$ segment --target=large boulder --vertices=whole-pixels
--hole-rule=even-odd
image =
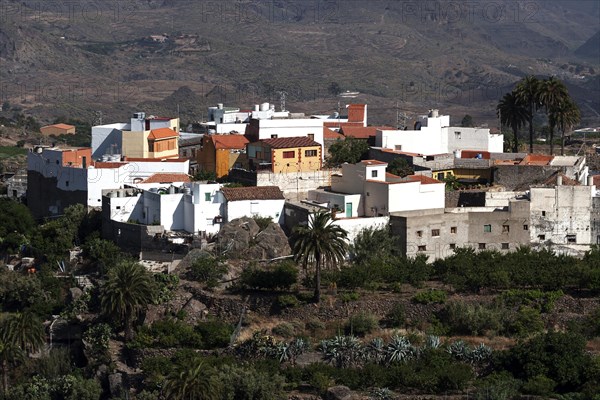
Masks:
[[[238,219],[233,220],[222,226],[217,236],[217,249],[223,254],[231,258],[237,257],[251,246],[251,242],[260,230],[258,225],[254,219],[247,217],[243,217]]]
[[[277,223],[271,223],[263,230],[256,235],[253,242],[255,244],[248,249],[248,257],[252,259],[271,259],[279,257],[287,256],[291,254],[291,249],[288,242],[288,239],[283,230]]]
[[[288,243],[288,239],[283,230],[278,224],[274,223],[269,224],[262,232],[254,219],[247,217],[243,217],[232,221],[222,226],[220,231],[217,236],[217,248],[225,255],[230,258],[243,258],[247,260],[269,259],[286,256],[291,254],[291,249]]]

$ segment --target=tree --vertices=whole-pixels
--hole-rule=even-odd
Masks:
[[[461,122],[461,126],[464,127],[472,127],[474,126],[474,122],[472,116],[468,114],[466,114],[463,118]]]
[[[165,398],[171,400],[191,400],[195,399],[218,400],[221,398],[221,387],[219,382],[216,378],[215,371],[207,365],[200,357],[196,357],[188,363],[181,365],[177,365],[175,369],[166,377],[164,387]]]
[[[513,152],[518,152],[518,129],[524,124],[528,117],[527,111],[523,104],[516,95],[514,91],[505,94],[496,107],[498,114],[500,118],[501,124],[505,124],[510,126],[513,132],[514,137],[513,148]]]
[[[392,174],[396,175],[400,177],[405,177],[414,173],[413,169],[409,163],[405,159],[401,157],[397,157],[388,164],[387,171]]]
[[[557,109],[562,102],[566,101],[569,97],[567,89],[563,82],[553,76],[541,82],[539,93],[539,101],[547,110],[550,132],[550,153],[553,154],[554,146],[554,130],[558,122]]]
[[[106,281],[101,289],[101,306],[104,313],[109,317],[119,321],[123,321],[125,329],[125,341],[130,340],[133,335],[133,323],[138,314],[148,306],[152,302],[154,294],[154,281],[151,274],[141,265],[137,262],[123,261],[108,272]]]
[[[330,154],[326,161],[329,166],[337,167],[344,163],[354,164],[358,162],[366,156],[369,150],[369,145],[365,140],[357,139],[353,137],[349,137],[344,140],[339,139],[330,146],[329,151]]]
[[[535,76],[529,75],[518,82],[514,92],[521,103],[524,104],[527,110],[527,119],[529,127],[529,152],[533,154],[533,146],[534,134],[533,121],[534,113],[539,103],[540,81]]]
[[[564,155],[565,134],[565,130],[569,129],[579,122],[581,117],[580,110],[574,102],[569,96],[568,98],[558,104],[553,110],[553,114],[556,121],[557,126],[561,133],[561,155]]]
[[[291,238],[294,256],[294,259],[302,265],[306,269],[314,267],[315,287],[314,296],[315,302],[319,303],[321,295],[321,268],[332,268],[336,267],[343,262],[346,254],[347,244],[347,232],[342,228],[334,224],[331,213],[323,211],[319,211],[309,217],[308,226],[297,226]]]

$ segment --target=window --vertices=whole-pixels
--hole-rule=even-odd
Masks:
[[[432,229],[431,231],[431,235],[434,237],[436,237],[440,236],[440,230],[438,229]]]
[[[444,172],[439,172],[441,173],[437,173],[437,179],[439,180],[443,180],[445,176]]]
[[[295,151],[284,151],[283,154],[283,158],[294,158],[295,156]]]
[[[506,250],[510,249],[509,248],[509,243],[502,243],[501,245],[501,249]]]
[[[210,192],[206,192],[205,195],[205,201],[211,201],[211,194]]]
[[[545,236],[544,234],[540,234],[539,236],[538,234],[538,240],[542,241],[545,240]]]
[[[420,230],[416,232],[417,237],[421,238],[423,233],[424,232]]]
[[[270,137],[274,139],[274,138],[278,138],[278,135],[276,134],[272,134]]]
[[[418,251],[421,252],[426,251],[426,245],[422,245],[418,246]]]
[[[484,225],[483,229],[485,233],[490,233],[492,231],[491,226],[490,224],[485,224],[487,225]]]
[[[486,243],[479,243],[478,245],[478,249],[481,250],[485,250],[486,248]]]
[[[546,211],[543,211],[541,212],[542,216],[546,216]]]
[[[510,226],[508,225],[502,225],[502,233],[506,233],[510,232]]]
[[[528,225],[524,224],[526,225],[523,225],[523,230],[527,231],[528,229]]]
[[[69,187],[69,181],[66,181],[65,183],[66,187]]]
[[[401,151],[402,149],[402,145],[395,145],[394,148],[396,151]]]
[[[456,249],[456,245],[455,243],[451,243],[450,242],[449,247],[451,250],[455,250]]]
[[[456,131],[454,132],[455,136],[455,139],[461,139],[461,133],[460,131]]]
[[[576,239],[576,235],[572,234],[571,235],[567,235],[566,237],[567,243],[577,243]]]
[[[317,150],[305,150],[305,157],[316,157],[317,155]]]
[[[372,178],[376,178],[378,174],[378,171],[376,170],[372,170],[371,172],[371,176]]]
[[[256,151],[256,158],[261,159],[262,157],[262,152],[260,151]]]
[[[116,209],[119,210],[121,209],[121,206],[116,206]]]
[[[457,228],[456,226],[452,226],[450,229],[450,233],[452,234],[456,234],[457,232]]]

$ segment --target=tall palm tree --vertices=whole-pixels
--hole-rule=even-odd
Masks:
[[[527,110],[527,120],[529,127],[529,152],[533,154],[533,146],[534,136],[533,121],[534,113],[539,103],[540,81],[534,75],[529,75],[518,82],[514,92],[519,101],[524,104]]]
[[[526,107],[516,94],[517,92],[513,91],[505,94],[496,107],[502,125],[507,125],[511,127],[514,137],[513,148],[513,152],[518,152],[518,130],[528,120],[528,113]]]
[[[560,104],[569,97],[567,88],[564,83],[554,76],[553,76],[541,82],[539,94],[539,101],[546,109],[548,116],[550,132],[550,153],[553,154],[554,146],[553,139],[554,141],[554,130],[558,121],[557,122],[557,117],[554,112]]]
[[[221,399],[221,387],[213,369],[207,366],[201,358],[197,357],[191,361],[191,365],[177,365],[171,373],[166,377],[163,392],[166,399],[171,400],[192,400],[196,399],[217,400]]]
[[[565,155],[564,154],[565,131],[580,122],[581,115],[579,109],[573,100],[569,96],[555,108],[552,112],[556,121],[556,125],[561,133],[561,155]]]
[[[0,368],[2,372],[2,384],[3,394],[7,392],[9,385],[9,365],[14,364],[19,361],[23,360],[25,357],[23,350],[14,344],[3,340],[4,339],[0,338]]]
[[[315,276],[315,287],[314,296],[315,302],[319,303],[321,295],[321,269],[336,267],[343,262],[346,254],[347,246],[347,232],[342,228],[334,224],[331,213],[323,211],[319,211],[309,218],[308,226],[297,226],[291,238],[294,256],[294,259],[298,262],[306,269],[313,267]]]
[[[141,311],[143,311],[153,299],[155,286],[152,276],[143,266],[136,262],[126,261],[120,263],[108,272],[106,281],[102,287],[101,296],[101,306],[104,314],[123,323],[125,328],[125,341],[130,340],[133,336],[133,323]]]

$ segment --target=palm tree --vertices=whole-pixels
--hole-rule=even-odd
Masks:
[[[7,394],[6,393],[9,387],[8,383],[9,365],[17,362],[25,358],[24,352],[17,346],[10,342],[6,342],[0,338],[0,366],[2,373],[2,385],[3,393]]]
[[[221,387],[215,375],[215,371],[211,368],[207,366],[201,358],[197,357],[191,361],[191,365],[177,365],[171,373],[165,379],[164,390],[163,394],[167,400],[192,400],[196,399],[217,400],[221,398]]]
[[[297,226],[292,235],[291,239],[295,260],[301,263],[304,268],[314,267],[315,279],[315,289],[314,296],[315,302],[319,303],[321,295],[321,269],[335,267],[343,262],[346,254],[347,246],[347,232],[342,228],[334,224],[331,213],[323,211],[318,211],[309,218],[308,226]]]
[[[572,99],[569,97],[559,104],[552,112],[556,121],[556,126],[560,129],[561,133],[561,155],[564,155],[564,142],[565,130],[569,129],[575,125],[580,122],[581,115],[579,109]]]
[[[548,116],[550,132],[550,154],[553,154],[554,145],[553,141],[554,137],[554,130],[558,121],[555,111],[563,101],[569,98],[568,91],[564,83],[555,77],[553,76],[541,82],[539,94],[539,101],[546,109]]]
[[[533,144],[534,138],[533,121],[534,113],[539,103],[540,81],[535,76],[529,75],[518,82],[516,87],[513,92],[521,103],[524,104],[527,110],[527,120],[529,127],[529,152],[533,154]]]
[[[143,266],[136,262],[126,261],[120,263],[108,272],[107,279],[102,288],[101,297],[101,306],[105,315],[123,322],[125,329],[125,341],[130,340],[133,336],[133,322],[140,312],[144,310],[154,297],[154,282],[152,276]]]
[[[505,94],[496,107],[502,125],[507,125],[511,127],[514,135],[513,152],[518,152],[518,130],[528,120],[528,113],[526,108],[523,103],[515,93],[517,92],[513,91]]]

